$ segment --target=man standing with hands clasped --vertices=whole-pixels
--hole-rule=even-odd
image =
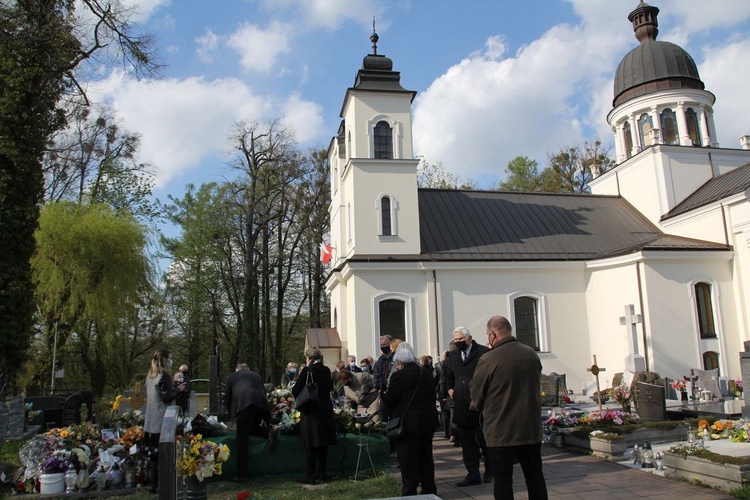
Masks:
[[[512,483],[514,458],[518,458],[523,471],[530,500],[546,500],[548,496],[542,469],[541,449],[542,435],[541,412],[541,390],[540,386],[542,367],[539,357],[534,349],[519,342],[512,334],[512,327],[507,319],[501,316],[494,316],[488,322],[486,330],[492,349],[480,359],[470,385],[472,403],[482,412],[484,430],[494,481],[494,499],[513,499]]]
[[[485,467],[484,482],[490,482],[492,478],[489,461],[486,455],[486,445],[480,424],[479,411],[471,405],[469,385],[481,356],[488,352],[488,348],[472,340],[471,334],[467,328],[461,326],[454,328],[454,342],[456,349],[450,351],[444,363],[447,394],[454,401],[453,423],[456,427],[456,432],[462,448],[462,456],[467,472],[467,476],[455,485],[462,487],[482,484],[482,477],[480,473],[480,449],[485,450]]]

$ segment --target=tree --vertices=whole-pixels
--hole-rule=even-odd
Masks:
[[[34,233],[39,215],[38,207],[43,195],[42,155],[51,134],[65,126],[64,98],[79,95],[85,100],[81,79],[84,61],[97,57],[97,63],[104,62],[97,56],[116,55],[135,68],[137,74],[150,73],[157,68],[151,53],[152,38],[136,35],[128,21],[128,13],[96,0],[3,0],[0,4],[0,244],[7,257],[0,271],[0,400],[12,389],[32,333],[34,306],[30,261],[35,249]],[[73,9],[77,5],[86,9],[87,16],[76,16]],[[91,22],[88,32],[79,23],[84,19]]]
[[[506,180],[499,183],[497,190],[513,191],[532,192],[541,190],[541,186],[537,162],[525,156],[517,156],[507,164],[505,171],[506,173]]]
[[[459,177],[446,170],[441,163],[431,164],[422,159],[417,170],[417,183],[420,188],[447,189],[476,189],[476,184],[474,180],[468,179],[461,181]]]
[[[63,349],[71,337],[76,345],[75,351],[89,377],[89,383],[95,394],[100,395],[106,385],[109,358],[106,354],[110,347],[122,353],[123,346],[110,345],[115,332],[121,331],[126,323],[124,318],[133,317],[153,293],[151,265],[145,255],[146,235],[133,216],[116,212],[109,206],[102,204],[80,205],[70,202],[47,204],[42,211],[36,233],[37,249],[31,261],[39,308],[42,315],[42,331],[46,353],[45,360],[51,364],[51,349],[56,325],[64,321],[72,327],[64,333],[58,332],[58,347]]]
[[[567,193],[590,193],[588,183],[593,179],[592,172],[593,166],[597,164],[602,174],[614,166],[614,162],[608,155],[610,150],[602,148],[600,140],[596,140],[592,143],[585,142],[583,146],[578,145],[571,147],[567,146],[562,148],[556,153],[552,153],[548,155],[550,166],[540,174],[541,189],[546,192]]]

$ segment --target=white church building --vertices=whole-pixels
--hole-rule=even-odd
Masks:
[[[739,353],[749,336],[750,252],[750,146],[746,135],[737,149],[718,147],[713,110],[715,96],[705,88],[691,55],[675,44],[657,40],[657,8],[642,3],[629,15],[639,44],[624,57],[615,74],[613,108],[607,117],[615,139],[617,166],[592,180],[590,195],[430,189],[419,189],[413,148],[411,105],[417,92],[404,89],[390,59],[377,53],[377,34],[372,33],[373,53],[366,56],[352,87],[347,89],[341,111],[342,123],[328,150],[331,164],[331,245],[334,249],[327,289],[331,303],[331,326],[338,332],[343,350],[362,357],[379,351],[379,335],[389,334],[408,341],[418,354],[437,356],[447,347],[456,325],[468,326],[478,343],[486,343],[486,321],[498,313],[512,321],[515,336],[538,351],[546,373],[566,374],[569,389],[593,388],[594,380],[588,370],[596,354],[603,386],[614,373],[632,366],[675,379],[689,374],[691,368],[718,369],[722,377],[740,378]]]

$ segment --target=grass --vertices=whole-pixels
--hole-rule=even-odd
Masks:
[[[286,479],[256,479],[244,485],[227,482],[211,482],[206,485],[209,500],[235,500],[238,493],[249,492],[255,495],[251,500],[297,500],[301,498],[314,500],[335,498],[338,500],[393,497],[400,496],[401,488],[400,484],[393,476],[386,474],[381,474],[374,478],[370,477],[355,482],[349,478],[342,478],[312,487],[298,484],[292,480]],[[122,499],[135,500],[154,500],[155,496],[146,492],[133,495],[123,496]]]

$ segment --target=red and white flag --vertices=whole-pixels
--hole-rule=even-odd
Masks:
[[[330,246],[323,243],[321,243],[320,250],[320,256],[321,260],[324,264],[328,264],[331,260],[332,256],[333,247]]]

